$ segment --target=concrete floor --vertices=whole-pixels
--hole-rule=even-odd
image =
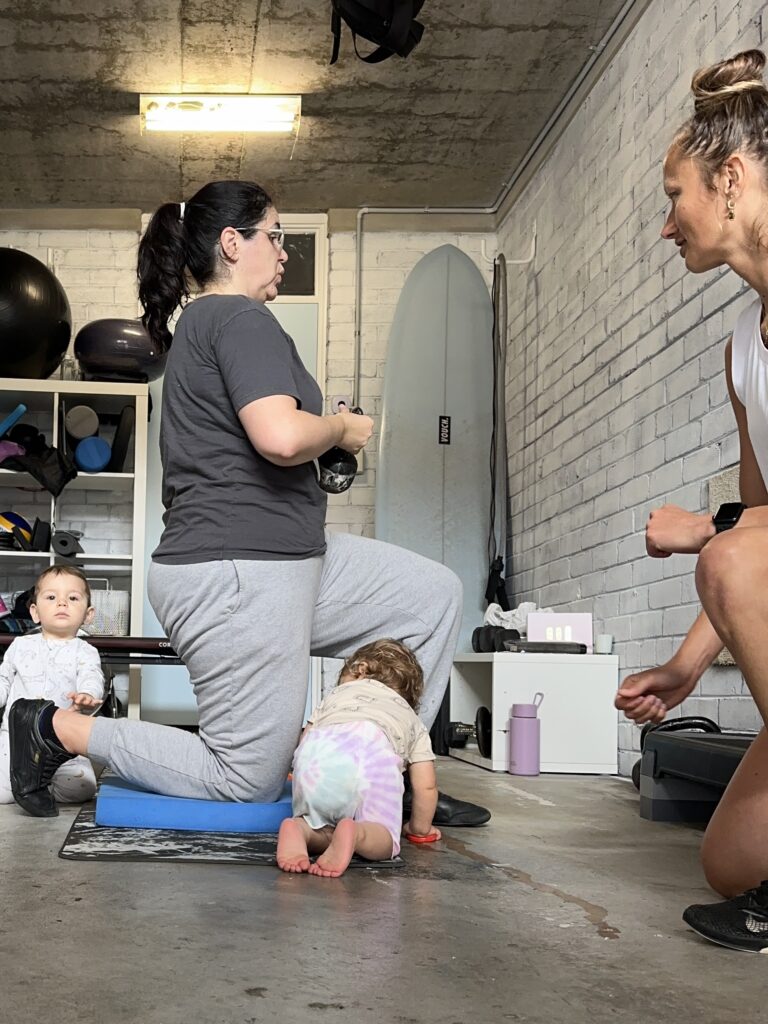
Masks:
[[[638,1022],[678,1024],[766,1020],[764,966],[759,958],[727,951],[698,940],[680,920],[687,903],[712,899],[698,865],[699,830],[640,821],[635,790],[626,781],[608,778],[548,776],[522,780],[441,759],[441,789],[487,804],[495,814],[490,826],[476,830],[452,830],[442,849],[405,846],[405,869],[349,872],[340,881],[284,875],[269,867],[63,861],[55,856],[76,812],[67,808],[54,820],[30,819],[14,806],[0,806],[0,882],[4,893],[0,942],[0,1021],[68,1024],[302,1024],[308,1022],[407,1024]]]

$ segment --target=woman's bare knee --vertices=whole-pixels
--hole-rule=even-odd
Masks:
[[[750,566],[754,564],[754,553],[750,551],[751,546],[749,537],[745,540],[745,531],[729,531],[714,538],[704,547],[698,557],[695,576],[698,593],[705,600],[706,595],[716,595],[720,600],[727,594],[738,594],[744,589],[744,572],[749,573]]]
[[[768,876],[768,735],[764,728],[749,746],[722,797],[708,825],[701,848],[701,859],[707,882],[718,893],[729,898],[757,885]]]

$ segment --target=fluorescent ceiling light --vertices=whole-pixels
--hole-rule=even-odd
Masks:
[[[301,111],[301,96],[258,95],[254,94],[184,94],[175,95],[158,95],[140,94],[141,131],[212,132],[242,133],[247,132],[292,133],[296,127]]]

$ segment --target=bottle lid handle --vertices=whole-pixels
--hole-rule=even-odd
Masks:
[[[538,708],[542,703],[544,698],[544,694],[540,692],[537,692],[534,697],[533,704]]]

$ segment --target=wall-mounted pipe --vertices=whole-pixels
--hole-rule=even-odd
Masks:
[[[520,259],[505,259],[505,264],[520,265],[527,265],[531,263],[535,260],[536,250],[537,228],[537,222],[534,220],[530,251],[528,257]],[[496,266],[500,254],[496,254],[493,258],[487,255],[485,238],[482,238],[480,247],[483,260],[490,265]]]

